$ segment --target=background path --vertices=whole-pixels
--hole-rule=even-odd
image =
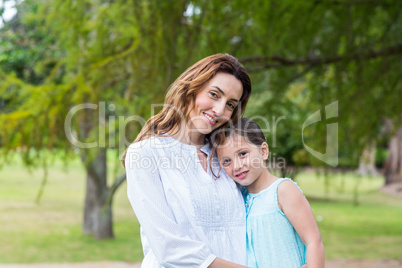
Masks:
[[[86,263],[81,263],[49,264],[0,264],[0,268],[71,268],[135,268],[140,268],[140,263],[114,262],[90,262]],[[402,259],[398,260],[326,260],[326,268],[402,268]]]

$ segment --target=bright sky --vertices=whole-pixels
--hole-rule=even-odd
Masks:
[[[0,1],[0,7],[4,7],[5,9],[5,10],[2,16],[3,18],[3,20],[7,21],[11,19],[16,13],[16,9],[14,8],[15,2],[14,0],[5,1],[1,0]],[[0,29],[3,25],[3,23],[1,19],[0,22]]]

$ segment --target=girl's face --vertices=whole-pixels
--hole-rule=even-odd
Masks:
[[[268,158],[269,153],[267,144],[265,141],[261,146],[257,146],[245,140],[245,138],[236,134],[228,137],[224,144],[218,147],[217,154],[220,162],[226,173],[236,182],[244,186],[257,186],[259,177],[260,179],[263,172],[267,172],[265,162]]]
[[[225,123],[231,118],[234,108],[238,105],[243,92],[242,83],[237,78],[230,74],[224,73],[217,73],[196,96],[194,107],[190,113],[189,121],[190,129],[203,135],[207,135],[220,126]]]

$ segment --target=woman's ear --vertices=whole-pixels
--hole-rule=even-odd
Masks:
[[[262,156],[264,160],[267,160],[269,155],[269,151],[268,144],[265,142],[263,142],[260,148],[261,150]]]

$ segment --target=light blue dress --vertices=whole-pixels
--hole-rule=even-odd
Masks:
[[[306,248],[296,231],[285,215],[280,209],[278,205],[277,190],[280,183],[286,180],[294,182],[286,178],[278,179],[267,188],[256,194],[248,193],[246,188],[242,189],[246,207],[247,227],[247,263],[249,267],[256,268],[299,268],[306,263]]]

